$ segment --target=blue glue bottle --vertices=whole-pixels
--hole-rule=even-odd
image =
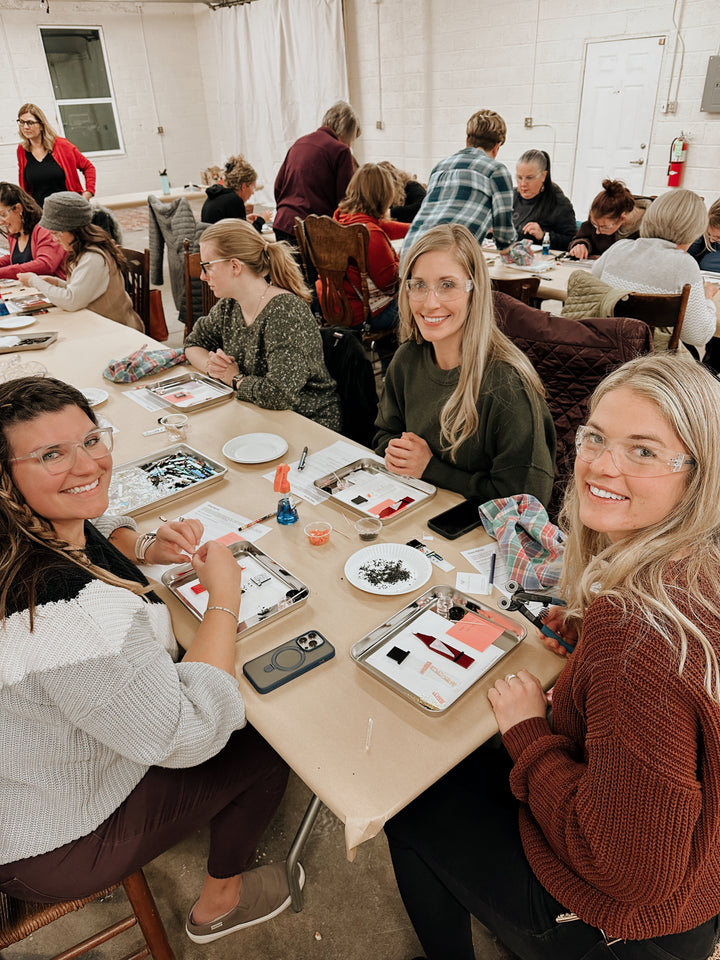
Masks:
[[[288,479],[288,475],[290,468],[288,464],[281,464],[277,467],[274,482],[274,491],[282,494],[277,506],[277,522],[284,525],[289,525],[297,522],[299,518],[297,510],[292,504],[289,497],[290,489],[290,484]]]
[[[542,256],[550,256],[550,236],[549,232],[545,232],[542,242]]]

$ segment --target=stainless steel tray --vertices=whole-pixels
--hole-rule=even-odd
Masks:
[[[219,381],[196,372],[186,372],[145,386],[145,388],[165,406],[174,410],[189,413],[205,409],[227,401],[233,397],[234,393],[231,387]],[[168,399],[166,395],[188,393],[187,402],[183,401],[174,402]],[[192,399],[193,388],[204,396],[200,399]]]
[[[57,340],[58,332],[54,331],[31,333],[20,331],[1,331],[0,338],[6,336],[14,336],[20,338],[20,343],[15,346],[7,347],[0,347],[0,354],[12,353],[30,350],[39,350],[45,348]]]
[[[255,545],[244,541],[239,541],[229,547],[244,570],[240,614],[242,618],[238,623],[236,636],[246,635],[253,630],[288,613],[304,602],[309,595],[309,588],[301,581]],[[205,611],[207,595],[203,590],[194,569],[187,567],[171,570],[163,574],[162,581],[195,617],[201,621]]]
[[[441,715],[462,697],[483,676],[524,639],[526,631],[523,625],[449,585],[437,585],[425,592],[354,644],[350,656],[359,666],[423,712],[434,716]],[[483,622],[483,626],[503,630],[483,652],[458,638],[441,636],[448,623],[457,624],[470,614]],[[445,652],[441,653],[423,643],[411,629],[414,625],[432,631],[431,635]],[[470,664],[464,665],[462,658],[471,660]],[[457,654],[454,661],[448,651]]]
[[[405,516],[424,504],[436,494],[436,487],[421,480],[408,477],[401,477],[389,472],[383,464],[369,458],[365,458],[350,463],[315,481],[314,485],[329,495],[330,501],[360,517],[376,517],[386,524],[400,516]],[[381,478],[392,484],[397,496],[392,497],[395,503],[401,502],[405,496],[411,498],[411,502],[387,516],[381,516],[369,509],[364,509],[359,501],[366,503],[374,503],[372,498],[366,498],[361,488],[363,474]],[[350,492],[352,486],[358,486],[357,495],[354,499]]]
[[[135,515],[202,490],[220,480],[227,471],[227,467],[184,443],[178,443],[114,467],[109,492],[109,506],[107,512],[111,515]],[[169,458],[189,457],[205,464],[205,468],[193,471],[197,474],[194,478],[190,470],[174,476]]]

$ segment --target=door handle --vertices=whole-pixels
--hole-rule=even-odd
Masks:
[[[644,158],[640,158],[640,159],[628,161],[630,165],[643,165],[645,161],[644,162]]]

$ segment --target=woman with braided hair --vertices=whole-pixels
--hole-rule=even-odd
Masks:
[[[220,299],[205,317],[200,318],[184,342],[187,360],[199,370],[233,387],[239,400],[249,401],[267,409],[292,410],[336,431],[341,429],[340,405],[335,383],[325,366],[322,343],[317,324],[309,308],[311,296],[288,244],[284,242],[268,242],[245,221],[223,220],[204,231],[200,239],[202,278]]]
[[[112,465],[112,429],[102,428],[81,392],[59,380],[26,377],[0,385],[0,729],[4,746],[0,778],[0,890],[19,899],[50,902],[87,896],[124,878],[200,827],[210,823],[210,852],[202,892],[188,915],[186,930],[192,940],[203,943],[276,915],[291,902],[284,864],[270,864],[251,871],[258,841],[282,798],[287,776],[285,764],[253,729],[247,726],[235,676],[235,639],[241,592],[241,572],[228,548],[213,542],[198,547],[203,527],[193,519],[164,524],[155,536],[136,537],[129,517],[104,522],[110,541],[90,521],[106,512]],[[189,559],[208,594],[208,609],[183,662],[176,662],[178,652],[168,612],[137,567],[137,562],[173,563]]]

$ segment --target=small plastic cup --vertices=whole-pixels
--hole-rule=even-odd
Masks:
[[[332,525],[328,522],[319,520],[305,524],[304,531],[312,546],[320,546],[325,544],[329,541],[332,530]]]
[[[371,517],[366,517],[360,519],[355,522],[355,528],[361,540],[369,542],[375,540],[382,529],[382,520]]]
[[[186,430],[188,422],[188,416],[184,414],[170,414],[163,417],[159,420],[160,425],[164,427],[170,438],[169,439],[183,441],[186,439]]]

